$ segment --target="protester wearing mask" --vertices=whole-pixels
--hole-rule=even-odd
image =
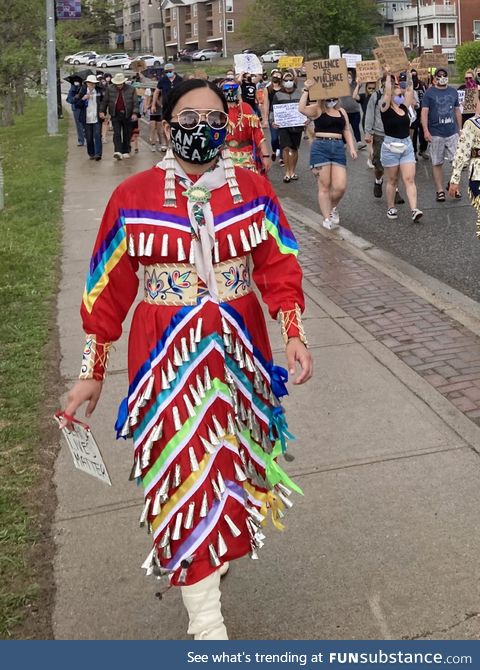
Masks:
[[[85,129],[83,124],[80,119],[80,114],[81,110],[75,106],[77,97],[81,89],[82,83],[82,79],[78,77],[68,77],[71,83],[71,85],[67,95],[66,102],[70,104],[73,113],[77,134],[77,146],[82,147],[85,145]]]
[[[153,96],[152,105],[152,110],[155,110],[156,120],[160,121],[163,116],[163,107],[170,91],[182,83],[183,79],[181,76],[176,73],[174,63],[166,63],[164,70],[164,74],[159,80]],[[161,141],[160,149],[162,152],[167,150],[167,141],[163,130],[163,126],[159,125],[160,129]]]
[[[427,152],[428,144],[424,137],[423,128],[420,121],[421,109],[423,99],[426,89],[425,85],[418,77],[418,72],[413,68],[410,72],[412,80],[413,89],[415,98],[416,119],[411,123],[410,130],[410,134],[414,149],[415,155],[419,154],[424,160],[430,160]]]
[[[366,112],[368,105],[370,99],[372,95],[376,93],[377,89],[377,85],[375,81],[365,83],[363,91],[358,93],[359,102],[362,109],[362,127],[365,134],[365,122]],[[372,143],[367,143],[368,152],[368,156],[367,163],[368,167],[373,169],[374,167],[372,160],[373,156],[373,148]]]
[[[256,79],[253,74],[245,73],[240,74],[241,94],[243,102],[247,103],[253,110],[255,114],[261,118],[261,113],[259,108],[259,104],[257,96]]]
[[[361,115],[361,108],[359,94],[359,87],[355,82],[353,74],[349,69],[347,77],[351,93],[347,96],[341,96],[339,104],[346,111],[348,116],[350,125],[357,144],[357,148],[360,149],[365,148],[366,144],[362,142],[360,129]]]
[[[272,104],[275,93],[281,90],[282,86],[282,76],[280,70],[273,69],[271,73],[271,79],[266,89],[267,93],[265,97],[265,104],[266,108],[263,116],[268,119],[270,132],[271,154],[271,160],[275,161],[278,156],[280,159],[280,165],[283,166],[283,159],[281,158],[281,154],[279,138],[279,131],[277,127],[272,124]]]
[[[304,125],[292,127],[279,128],[279,139],[282,156],[285,168],[285,174],[283,181],[287,183],[293,180],[297,180],[298,176],[295,171],[298,160],[298,150],[302,140]],[[298,106],[301,95],[297,87],[293,73],[286,71],[282,78],[282,88],[274,94],[272,102],[270,120],[275,128],[274,117],[275,105],[293,104]]]
[[[470,69],[465,72],[464,83],[458,86],[458,91],[462,91],[477,90],[477,83],[476,83],[474,70]],[[476,115],[473,113],[464,113],[462,104],[461,106],[462,118],[462,129],[466,120],[468,120]]]
[[[397,220],[398,212],[394,205],[399,175],[405,184],[406,194],[411,210],[411,217],[413,222],[418,222],[424,213],[417,208],[417,191],[415,181],[416,164],[412,141],[410,137],[410,121],[409,110],[412,106],[414,101],[413,88],[411,78],[407,78],[406,89],[402,88],[400,82],[396,82],[387,76],[384,93],[380,102],[380,109],[385,135],[381,150],[381,160],[387,180],[386,194],[387,198],[387,218]]]
[[[312,144],[310,158],[310,167],[317,180],[318,198],[320,210],[323,216],[323,227],[331,230],[338,227],[340,219],[337,207],[346,190],[347,178],[345,144],[347,145],[352,159],[357,159],[357,152],[346,112],[340,107],[338,98],[333,98],[308,104],[308,92],[314,81],[307,78],[302,92],[299,107],[299,111],[314,121],[315,139]]]
[[[80,119],[84,126],[87,150],[90,160],[100,161],[102,157],[102,147],[100,110],[104,97],[104,88],[98,84],[97,78],[93,75],[88,75],[84,84],[76,99],[75,105],[80,112]]]
[[[112,120],[114,135],[113,139],[114,143],[114,152],[113,157],[118,160],[126,159],[130,158],[130,152],[131,148],[130,144],[133,122],[138,121],[139,111],[139,100],[135,88],[127,83],[126,77],[121,73],[116,73],[112,80],[112,85],[106,89],[103,99],[100,104],[100,117],[103,121],[107,112],[110,114]]]
[[[445,202],[444,178],[443,165],[445,160],[451,161],[454,157],[458,142],[459,132],[462,122],[457,90],[452,87],[448,86],[448,74],[445,68],[437,68],[434,77],[434,85],[426,91],[422,102],[421,121],[426,141],[430,143],[430,153],[433,174],[436,190],[436,202]],[[461,193],[457,192],[456,197],[461,199]]]
[[[229,120],[226,144],[230,151],[234,164],[258,172],[267,173],[271,166],[270,157],[266,140],[257,115],[253,113],[252,107],[240,99],[240,87],[238,83],[230,80],[222,83],[221,88],[227,102]]]
[[[228,637],[221,610],[220,577],[230,561],[250,555],[255,560],[265,537],[260,527],[270,514],[277,528],[294,499],[291,489],[302,492],[277,463],[287,431],[284,411],[277,397],[285,395],[287,371],[274,365],[263,312],[252,284],[254,280],[273,318],[279,318],[290,374],[300,368],[295,384],[305,383],[312,375],[312,359],[308,350],[301,316],[304,306],[301,269],[296,259],[297,243],[269,181],[233,165],[223,145],[228,121],[227,105],[220,90],[207,81],[197,79],[185,81],[171,93],[164,106],[164,129],[172,144],[162,163],[130,177],[116,188],[105,210],[95,244],[81,310],[87,345],[83,354],[81,377],[69,392],[62,426],[85,404],[89,416],[100,399],[109,350],[122,331],[122,324],[138,295],[139,268],[143,269],[143,300],[137,304],[129,330],[128,364],[129,394],[121,404],[117,423],[119,436],[133,435],[133,479],[143,482],[145,501],[140,519],[154,544],[142,567],[165,585],[179,587],[189,618],[188,632],[198,640],[224,640]],[[262,612],[258,610],[258,626],[262,627]],[[245,560],[236,569],[246,569]]]

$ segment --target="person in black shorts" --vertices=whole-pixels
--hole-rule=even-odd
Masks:
[[[279,141],[285,168],[285,174],[283,180],[286,183],[299,178],[295,171],[298,160],[298,150],[302,140],[304,125],[290,127],[280,127],[279,130]],[[290,104],[298,106],[300,101],[301,94],[297,87],[294,75],[291,71],[287,71],[283,74],[282,81],[282,88],[273,97],[271,108],[271,118],[273,127],[279,127],[274,122],[275,112],[275,105],[281,105]]]

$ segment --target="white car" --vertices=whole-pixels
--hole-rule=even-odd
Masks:
[[[73,64],[74,60],[90,52],[86,51],[80,51],[82,52],[77,52],[74,54],[68,55],[64,58],[64,62],[68,63],[69,64]]]
[[[119,67],[123,67],[129,64],[131,59],[128,54],[122,53],[120,54],[112,54],[103,58],[97,60],[96,67],[100,68]]]
[[[163,56],[158,56],[150,54],[144,54],[146,55],[141,55],[134,58],[129,61],[128,65],[123,66],[126,69],[131,69],[133,64],[136,62],[143,61],[147,67],[159,67],[163,65],[165,61]]]
[[[275,63],[279,61],[280,57],[285,56],[287,56],[287,53],[281,50],[269,50],[264,54],[259,57],[262,62],[266,62]]]
[[[222,56],[222,52],[211,49],[205,48],[206,49],[201,49],[192,53],[191,55],[191,59],[194,60],[204,61],[209,60],[216,58],[220,58]]]
[[[97,56],[96,52],[87,52],[82,55],[74,57],[73,62],[74,65],[85,64],[91,66],[96,65]]]

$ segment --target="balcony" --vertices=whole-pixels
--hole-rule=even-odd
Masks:
[[[132,12],[130,15],[130,19],[132,23],[136,21],[140,21],[141,19],[141,12],[139,11],[135,11],[137,12]]]
[[[423,22],[429,19],[442,18],[456,18],[456,9],[455,5],[437,5],[436,4],[427,6],[419,5],[419,16],[421,21]],[[393,19],[395,23],[400,22],[417,21],[417,7],[400,8],[393,11]]]
[[[123,27],[124,23],[123,16],[121,16],[115,18],[115,26],[118,27]]]
[[[441,45],[444,49],[453,48],[457,46],[457,41],[455,37],[448,37],[444,38],[440,38],[439,41],[432,38],[425,38],[423,41],[423,47],[428,50],[433,49],[434,46]]]
[[[141,30],[139,29],[135,29],[137,30],[132,30],[129,35],[131,40],[141,39]]]

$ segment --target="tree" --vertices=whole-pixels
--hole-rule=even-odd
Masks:
[[[81,48],[92,48],[98,46],[107,46],[109,41],[109,34],[116,31],[115,16],[116,9],[123,7],[123,2],[119,0],[108,2],[104,0],[82,0],[82,15],[81,19],[59,21],[57,25],[57,45],[60,53]]]
[[[459,75],[463,75],[467,69],[476,69],[480,63],[480,40],[465,42],[461,45],[457,47],[455,61],[456,68]]]
[[[380,31],[381,19],[373,0],[299,0],[256,0],[252,7],[248,18],[241,28],[246,39],[257,47],[266,48],[275,40],[275,46],[283,48],[290,53],[301,53],[307,58],[311,53],[327,57],[329,44],[339,44],[343,50],[361,51],[370,47],[373,35]]]

